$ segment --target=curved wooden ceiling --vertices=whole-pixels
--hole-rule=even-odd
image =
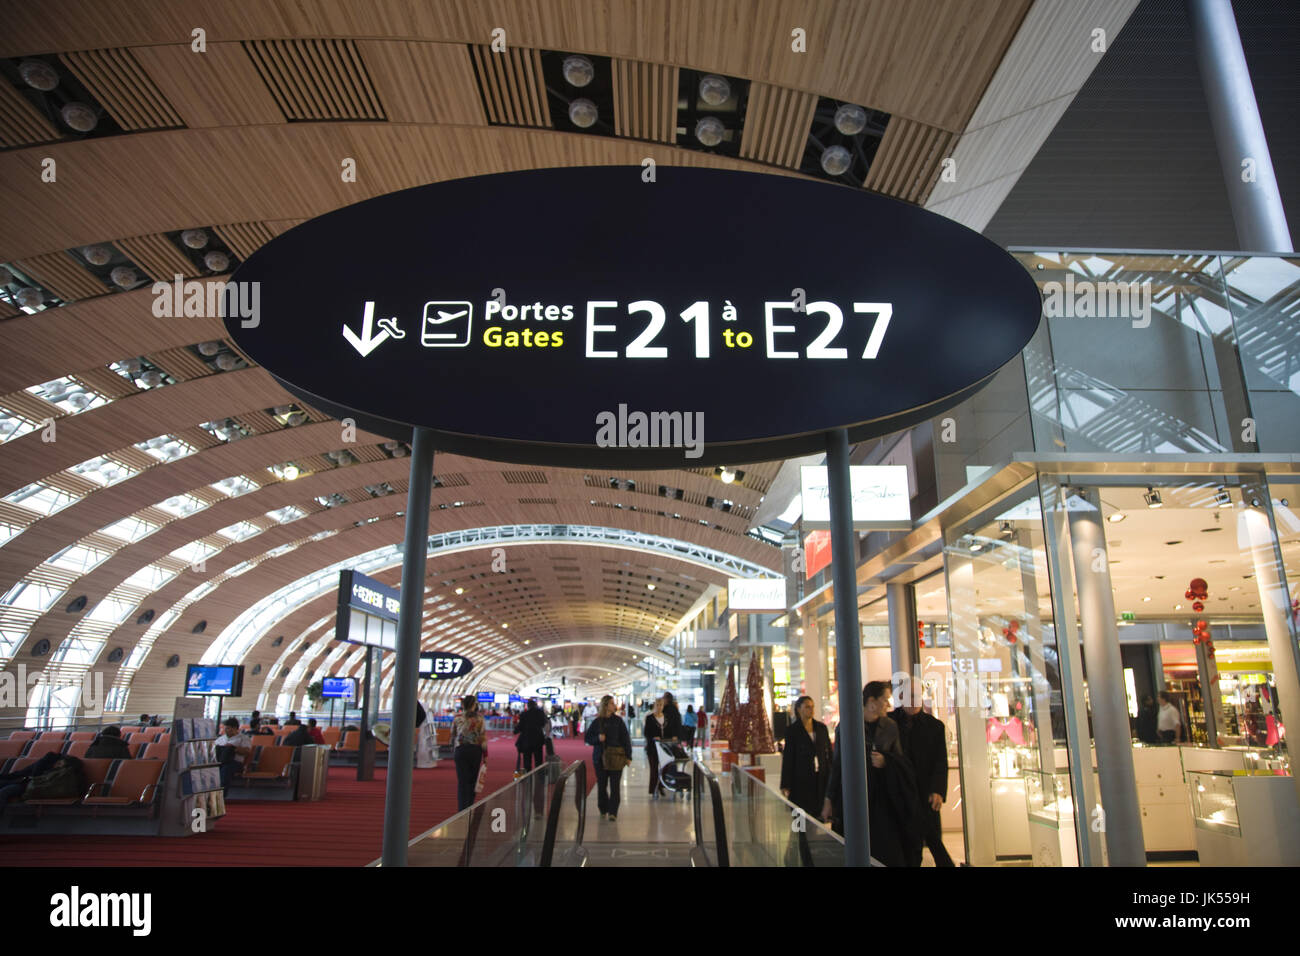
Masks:
[[[165,662],[197,660],[229,623],[254,603],[320,569],[401,541],[409,463],[368,433],[347,442],[339,423],[301,404],[256,366],[223,371],[196,348],[224,335],[215,318],[156,318],[150,286],[113,292],[75,250],[108,242],[151,281],[201,273],[166,234],[206,228],[239,259],[294,224],[369,197],[434,181],[522,168],[655,162],[797,174],[815,104],[822,96],[890,113],[892,117],[863,185],[914,202],[924,202],[953,138],[964,128],[1026,11],[1030,0],[982,3],[850,2],[613,2],[597,7],[583,0],[522,0],[498,4],[239,0],[145,5],[124,16],[90,0],[10,3],[0,58],[46,57],[91,92],[123,133],[82,139],[64,134],[1,78],[0,258],[64,303],[29,316],[1,303],[0,407],[35,422],[54,421],[53,442],[42,427],[0,445],[0,496],[37,482],[79,497],[48,517],[0,501],[10,538],[0,550],[0,591],[40,582],[60,593],[47,610],[0,607],[0,632],[14,643],[3,656],[39,667],[32,645],[84,639],[91,659],[62,668],[71,680],[90,667],[131,690],[126,711],[166,711],[179,686]],[[472,653],[482,670],[525,648],[598,641],[507,664],[495,676],[519,684],[550,667],[594,680],[656,642],[653,623],[670,628],[721,575],[664,556],[559,543],[512,548],[507,574],[492,574],[485,550],[436,556],[429,562],[429,598],[460,585],[466,593],[426,606],[426,642]],[[429,532],[523,523],[598,525],[680,539],[777,569],[777,550],[744,533],[779,465],[746,465],[744,481],[726,486],[708,470],[603,474],[571,469],[532,469],[439,455]],[[247,650],[248,693],[299,698],[310,678],[335,663],[328,624],[331,597],[286,610]],[[610,57],[615,94],[614,136],[582,135],[548,128],[538,49]],[[673,145],[679,69],[722,73],[749,82],[749,105],[736,158]],[[27,390],[65,376],[105,396],[109,403],[74,415]],[[143,389],[106,366],[141,358],[170,376],[165,386]],[[137,473],[106,488],[71,468],[104,455]],[[165,434],[185,440],[194,453],[161,463],[134,445]],[[69,546],[112,554],[85,573],[50,563]],[[177,612],[141,662],[129,653],[151,629],[136,617]],[[158,528],[128,544],[104,531],[130,515]],[[112,594],[131,606],[124,620],[91,620],[87,613]],[[261,487],[231,498],[211,486],[239,475]],[[151,566],[176,575],[158,586],[123,583]],[[229,442],[199,426],[229,419],[247,435]],[[158,506],[190,494],[203,508],[180,517]],[[487,47],[497,26],[506,30],[509,55],[495,59]],[[180,555],[201,545],[217,549],[197,571]],[[273,410],[289,404],[307,419],[291,428]],[[303,474],[291,482],[266,470],[290,462]],[[805,30],[808,53],[791,50],[793,29]],[[232,525],[254,530],[241,540],[216,535]],[[191,51],[192,30],[206,30],[206,51]],[[343,159],[356,160],[356,182],[339,176]],[[659,581],[652,595],[626,584]],[[117,646],[127,652],[121,665],[106,662]],[[64,611],[81,594],[87,612]],[[41,181],[51,159],[58,178]],[[396,584],[396,568],[376,576]],[[347,450],[344,465],[326,455]]]

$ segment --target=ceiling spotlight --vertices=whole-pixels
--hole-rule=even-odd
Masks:
[[[150,369],[141,373],[140,378],[140,382],[147,388],[153,388],[163,384],[163,374],[159,371],[155,369]]]
[[[508,623],[503,623],[502,626],[503,629],[508,629],[509,625]]]
[[[1233,507],[1233,502],[1230,494],[1224,486],[1220,485],[1217,490],[1215,496],[1217,507],[1222,508],[1229,508]]]
[[[307,422],[307,415],[303,412],[299,411],[293,413],[288,417],[287,422],[290,426],[297,426]]]
[[[712,107],[719,107],[728,101],[731,97],[731,89],[728,80],[721,76],[711,74],[703,77],[700,82],[699,91],[700,98],[703,102]]]
[[[1260,499],[1256,497],[1252,497],[1249,502],[1251,506],[1256,508],[1260,507]]]
[[[35,308],[41,304],[44,299],[44,295],[41,290],[30,287],[26,287],[21,289],[16,293],[15,298],[19,306],[27,308]]]
[[[182,231],[181,236],[182,243],[188,248],[193,249],[201,249],[207,244],[208,238],[207,233],[201,229],[191,229]]]
[[[233,354],[226,352],[217,356],[215,363],[220,370],[225,371],[229,371],[235,369],[238,364],[238,359]]]
[[[838,132],[846,136],[852,136],[862,132],[866,125],[867,119],[867,113],[862,107],[851,104],[843,104],[835,111],[833,123]]]
[[[804,628],[799,626],[796,630],[797,636],[804,636]]]
[[[406,447],[400,446],[392,452],[395,458],[403,458],[407,453]]]
[[[562,65],[562,72],[565,79],[569,84],[575,87],[584,87],[590,84],[594,78],[594,66],[588,58],[578,55],[574,55],[565,58]]]
[[[95,112],[87,105],[76,102],[72,102],[65,105],[61,111],[61,116],[65,124],[75,131],[85,133],[94,130],[97,124],[97,118]]]
[[[121,364],[123,370],[133,375],[139,373],[142,367],[140,359],[136,358],[132,358],[123,361]]]
[[[725,466],[721,466],[719,470],[719,477],[722,482],[729,484],[735,481],[736,473],[730,470]]]
[[[27,85],[43,92],[53,91],[57,86],[59,81],[58,72],[46,62],[35,59],[29,59],[22,62],[19,67],[20,76]]]
[[[1123,512],[1116,511],[1109,516],[1107,520],[1111,523],[1117,523],[1125,520],[1126,516]]]
[[[1000,528],[1000,537],[1010,540],[1014,536],[1014,531],[1010,521],[1002,521]]]
[[[212,357],[218,354],[221,350],[221,342],[213,341],[198,343],[197,348],[200,354],[205,357]],[[289,411],[288,406],[279,406],[274,412],[278,415],[285,414]],[[280,408],[285,408],[284,412],[279,411]]]
[[[580,98],[575,100],[570,104],[568,113],[570,121],[579,128],[588,128],[595,124],[598,118],[598,110],[595,104],[590,99]]]
[[[96,266],[102,266],[107,264],[112,258],[112,253],[110,249],[103,245],[94,245],[83,248],[82,253],[87,262]]]
[[[280,405],[274,407],[272,410],[273,415],[277,417],[283,417],[288,415],[291,411],[292,407],[288,405]],[[206,355],[211,355],[203,351],[204,346],[216,345],[218,343],[204,343],[199,346],[200,353]]]
[[[464,588],[462,587],[457,587],[455,590],[455,594],[460,595],[464,593]]]
[[[204,263],[205,267],[214,272],[218,273],[227,271],[229,267],[229,257],[223,252],[216,250],[212,250],[205,254],[204,259]]]
[[[111,271],[110,277],[113,283],[119,287],[125,289],[129,288],[134,285],[139,281],[138,276],[135,270],[129,267],[123,266],[118,266]]]
[[[700,143],[707,147],[717,147],[723,140],[725,129],[723,123],[715,117],[704,117],[697,124],[695,130],[695,136]]]
[[[1147,491],[1143,496],[1148,508],[1154,509],[1162,507],[1163,503],[1160,493],[1153,490],[1151,486],[1147,486]]]
[[[851,165],[851,154],[845,147],[836,145],[825,150],[822,154],[820,162],[822,168],[829,176],[840,176],[847,172]]]
[[[296,480],[300,474],[299,470],[295,464],[289,464],[284,467],[282,474],[285,480],[290,481]]]
[[[978,552],[984,549],[984,544],[978,541],[974,541],[970,546],[970,550],[973,552]]]
[[[647,589],[651,591],[655,590],[656,586],[656,585],[652,583],[648,583],[647,585]]]

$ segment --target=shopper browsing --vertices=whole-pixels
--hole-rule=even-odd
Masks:
[[[664,716],[663,711],[663,698],[657,698],[654,703],[652,711],[646,716],[643,729],[645,740],[645,747],[649,770],[649,792],[653,799],[658,799],[662,792],[658,752],[654,741],[663,737]]]
[[[1177,742],[1181,737],[1182,719],[1172,694],[1168,692],[1161,692],[1160,697],[1161,703],[1157,723],[1158,736],[1162,743],[1169,744]]]

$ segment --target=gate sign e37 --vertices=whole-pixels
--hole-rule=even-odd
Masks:
[[[935,416],[970,395],[1025,346],[1041,320],[1041,297],[1029,273],[1005,251],[971,230],[923,209],[866,191],[782,176],[725,170],[661,167],[651,183],[637,166],[530,170],[442,182],[374,198],[305,222],[261,247],[236,270],[231,282],[258,282],[260,309],[253,321],[232,314],[225,326],[236,344],[304,401],[380,434],[407,440],[413,425],[430,428],[439,449],[503,461],[583,466],[690,467],[792,457],[825,448],[825,431],[847,427],[852,442],[887,433]]]

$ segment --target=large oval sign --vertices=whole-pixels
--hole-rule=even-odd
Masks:
[[[433,429],[436,448],[504,461],[585,466],[688,467],[789,457],[825,448],[825,431],[845,427],[854,441],[893,431],[935,415],[965,398],[1024,347],[1040,321],[1040,293],[1024,268],[999,247],[948,219],[876,194],[786,177],[708,169],[660,167],[653,182],[644,181],[641,167],[585,167],[526,171],[444,182],[375,198],[306,222],[260,248],[233,275],[243,302],[258,305],[225,319],[230,335],[244,351],[307,402],[392,438],[409,438],[412,425]]]
[[[441,680],[449,680],[463,677],[474,668],[471,660],[461,655],[448,652],[421,652],[419,663],[419,676],[426,679]]]

